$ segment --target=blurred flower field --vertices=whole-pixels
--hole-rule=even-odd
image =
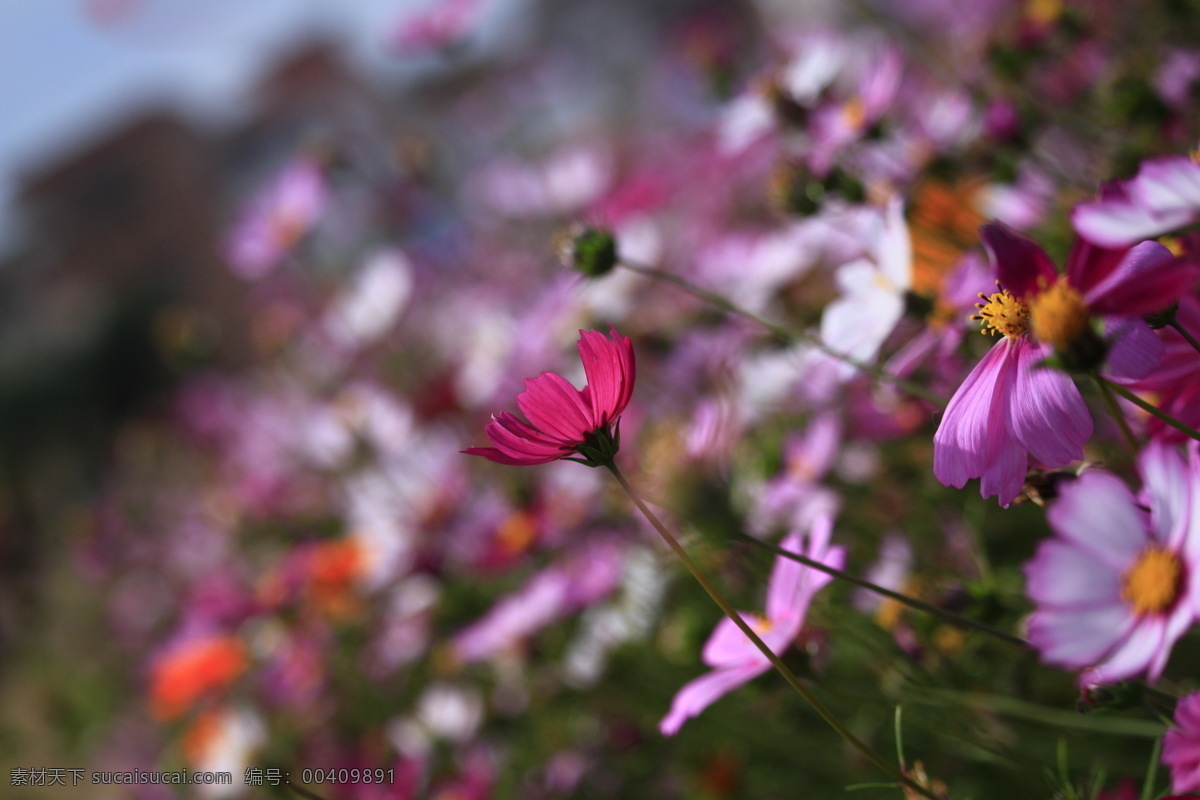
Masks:
[[[2,542],[22,537],[20,508],[55,509],[33,577],[4,590],[1,747],[5,797],[301,797],[331,800],[542,798],[898,798],[1140,800],[1200,793],[1200,122],[1200,7],[1195,2],[860,0],[831,8],[783,3],[651,3],[640,13],[594,3],[520,7],[530,26],[569,33],[501,56],[476,49],[488,0],[439,0],[388,33],[394,57],[422,62],[429,73],[406,95],[378,88],[383,114],[322,119],[271,150],[261,169],[237,176],[213,247],[229,284],[219,333],[177,307],[148,334],[168,378],[105,433],[100,469],[62,498],[8,461]],[[149,775],[182,771],[228,771],[230,785],[158,785]],[[81,769],[86,785],[47,786],[47,768]],[[92,776],[125,771],[135,785],[93,785]],[[637,19],[603,31],[606,14]]]

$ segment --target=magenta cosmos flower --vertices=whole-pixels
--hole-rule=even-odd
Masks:
[[[559,374],[549,372],[525,381],[525,391],[518,395],[517,403],[530,425],[508,412],[493,417],[485,432],[495,446],[465,449],[464,453],[482,456],[497,463],[513,465],[536,465],[561,459],[574,460],[594,467],[610,462],[619,447],[619,418],[631,399],[635,378],[635,359],[630,339],[619,335],[610,324],[610,337],[598,331],[581,331],[578,349],[588,383],[582,390],[577,390]]]
[[[669,737],[677,733],[687,719],[696,716],[722,696],[769,670],[772,664],[729,618],[723,618],[717,625],[701,652],[701,660],[714,670],[684,685],[676,695],[668,713],[659,724],[660,731]],[[768,584],[765,615],[738,612],[774,653],[782,654],[800,634],[812,597],[832,580],[832,576],[782,556],[776,558]],[[807,548],[800,533],[792,533],[780,543],[782,548],[838,569],[843,567],[845,555],[843,547],[829,545],[832,529],[832,517],[824,514],[814,522],[807,537]]]
[[[1200,506],[1200,467],[1193,447],[1189,466],[1174,448],[1152,443],[1138,458],[1144,485],[1140,496],[1136,499],[1120,479],[1097,469],[1064,486],[1046,515],[1057,536],[1043,542],[1025,569],[1029,595],[1037,607],[1029,622],[1029,639],[1046,662],[1084,671],[1079,681],[1084,684],[1115,682],[1145,672],[1152,681],[1160,677],[1174,643],[1193,622],[1200,604],[1200,517],[1193,512]]]
[[[1172,790],[1176,792],[1189,792],[1200,791],[1200,692],[1193,692],[1181,698],[1176,705],[1173,728],[1164,735],[1161,761],[1168,766],[1171,772]]]

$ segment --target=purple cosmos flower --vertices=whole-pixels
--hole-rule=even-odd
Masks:
[[[722,696],[770,669],[771,663],[729,618],[719,622],[703,649],[701,659],[714,670],[688,683],[676,694],[670,710],[660,723],[660,731],[668,737],[677,733],[687,719],[696,716]],[[810,603],[815,593],[832,580],[831,576],[784,557],[777,557],[768,583],[765,615],[743,613],[742,617],[760,636],[773,653],[779,654],[789,646],[800,632]],[[780,543],[783,549],[802,554],[829,566],[840,569],[844,565],[845,549],[829,544],[832,531],[832,517],[822,516],[809,530],[806,549],[800,533],[792,533]]]
[[[1099,201],[1078,205],[1071,216],[1075,229],[1085,238],[1104,246],[1125,245],[1165,233],[1194,221],[1200,214],[1200,164],[1190,156],[1169,156],[1144,161],[1134,179],[1105,186]]]
[[[1181,698],[1177,703],[1174,716],[1174,727],[1165,734],[1163,741],[1162,760],[1171,770],[1172,786],[1173,792],[1189,792],[1200,791],[1200,692],[1193,692]]]
[[[1058,501],[1048,510],[1048,519],[1057,536],[1042,543],[1025,569],[1029,595],[1037,607],[1029,622],[1029,637],[1046,662],[1084,671],[1080,679],[1084,684],[1113,682],[1145,672],[1152,681],[1160,677],[1174,643],[1192,623],[1200,606],[1200,580],[1195,580],[1200,562],[1200,517],[1188,512],[1200,503],[1200,461],[1193,447],[1189,466],[1173,448],[1153,443],[1140,454],[1139,467],[1144,482],[1140,496],[1136,499],[1121,480],[1106,472],[1092,470],[1062,488]]]

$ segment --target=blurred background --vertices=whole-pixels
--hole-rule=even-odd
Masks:
[[[881,575],[930,601],[1014,631],[1029,612],[1019,569],[1047,530],[1035,498],[1010,510],[937,484],[929,470],[935,408],[629,269],[586,280],[559,262],[579,220],[617,231],[622,258],[672,272],[811,334],[842,288],[833,270],[856,260],[881,261],[885,208],[901,209],[913,241],[912,284],[867,358],[891,359],[926,332],[924,356],[903,350],[911,377],[947,397],[982,350],[953,294],[951,274],[990,281],[975,230],[988,217],[1032,233],[1060,258],[1072,236],[1066,215],[1104,179],[1131,174],[1144,157],[1194,148],[1200,67],[1193,0],[1161,0],[1149,11],[1103,0],[863,0],[35,0],[0,0],[0,796],[18,798],[288,797],[288,775],[329,800],[792,797],[899,796],[773,677],[751,683],[668,738],[657,729],[677,690],[706,670],[698,655],[718,616],[600,472],[564,462],[520,470],[466,457],[494,412],[513,411],[524,379],[552,369],[582,385],[575,332],[612,323],[634,339],[640,382],[622,424],[622,462],[741,608],[761,608],[772,559],[740,535],[771,536],[840,509],[835,539],[849,548],[851,571]],[[833,586],[820,595],[788,660],[853,729],[890,757],[899,705],[909,754],[968,797],[1062,796],[1073,775],[1092,789],[1139,784],[1162,723],[1145,718],[1077,722],[1075,679],[1017,650]],[[103,770],[229,770],[231,787],[92,785]],[[1197,642],[1183,642],[1167,680],[1187,680]],[[363,781],[321,780],[329,770],[357,770]]]

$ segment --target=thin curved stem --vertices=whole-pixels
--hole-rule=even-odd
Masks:
[[[1177,320],[1172,320],[1167,324],[1173,329],[1198,352],[1200,352],[1200,342],[1189,333]]]
[[[768,319],[738,305],[718,294],[695,285],[683,277],[651,267],[622,260],[618,263],[627,269],[644,276],[676,285],[690,294],[727,312],[755,322],[777,336],[790,340],[803,342],[840,361],[880,380],[891,384],[940,407],[947,406],[947,400],[912,381],[893,375],[882,368],[836,350],[818,338],[806,332],[794,329]]]
[[[1028,641],[999,629],[901,593],[891,590],[804,556],[741,533],[738,538],[752,543],[778,556],[790,559],[849,583],[868,590],[923,612],[937,616],[959,627],[975,629],[989,634],[1008,643],[1027,648],[1032,647]]]
[[[1171,416],[1143,399],[1125,387],[1106,378],[1098,377],[1099,381],[1108,386],[1111,390],[1169,426],[1178,430],[1194,440],[1200,441],[1200,432]]]
[[[1117,403],[1112,389],[1101,379],[1099,375],[1093,372],[1092,376],[1096,383],[1107,408],[1110,414],[1117,423],[1133,455],[1137,454],[1139,447],[1137,440],[1129,426],[1124,414]]]
[[[744,634],[783,677],[837,733],[869,760],[900,784],[932,800],[939,800],[932,792],[914,781],[883,758],[842,724],[815,694],[805,686],[799,679],[762,640],[702,572],[675,537],[665,527],[628,482],[615,463],[611,462],[605,464],[637,507],[722,611]]]

